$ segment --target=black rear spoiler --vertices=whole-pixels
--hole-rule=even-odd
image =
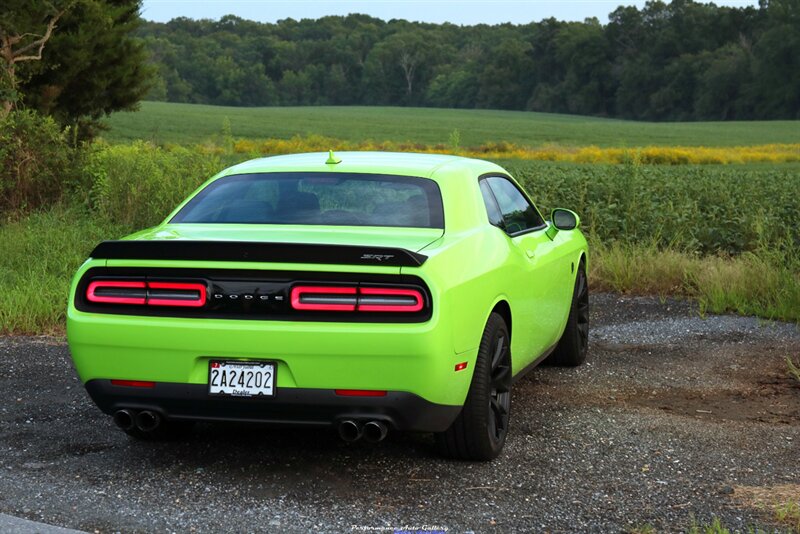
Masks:
[[[240,241],[151,240],[119,240],[117,241],[105,241],[96,246],[91,254],[91,258],[102,259],[176,260],[292,263],[341,264],[350,265],[377,265],[418,267],[427,260],[427,256],[401,248],[342,245],[254,242]]]

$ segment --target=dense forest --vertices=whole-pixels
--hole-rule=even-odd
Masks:
[[[178,18],[166,23],[145,22],[139,30],[159,72],[148,99],[241,106],[296,105],[391,105],[528,110],[653,120],[708,120],[800,118],[800,0],[762,0],[760,7],[723,7],[684,0],[648,2],[644,7],[618,7],[605,25],[593,18],[578,23],[550,19],[517,26],[513,24],[464,26],[381,20],[364,15],[259,23],[227,15],[218,21]]]

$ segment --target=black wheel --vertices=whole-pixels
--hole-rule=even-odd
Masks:
[[[449,429],[436,435],[437,448],[445,457],[464,460],[491,460],[499,454],[505,442],[509,425],[511,373],[510,338],[506,324],[500,315],[493,313],[489,318],[483,334],[468,395],[461,412]]]
[[[175,441],[184,438],[191,433],[195,425],[193,421],[168,421],[164,420],[155,430],[147,431],[143,431],[135,427],[123,431],[129,436],[137,440],[146,441]]]
[[[588,282],[584,262],[581,260],[576,277],[571,307],[565,330],[555,350],[550,358],[554,365],[574,367],[582,364],[586,359],[588,347],[589,319],[589,298]]]

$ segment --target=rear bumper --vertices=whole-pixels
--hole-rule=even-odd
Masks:
[[[389,391],[385,397],[360,397],[340,396],[330,389],[296,388],[277,388],[275,397],[267,399],[228,398],[207,395],[207,385],[157,382],[153,388],[138,388],[112,385],[109,379],[93,379],[84,384],[90,396],[103,412],[111,414],[120,409],[153,410],[170,420],[226,421],[315,426],[329,426],[346,419],[361,420],[382,420],[395,430],[406,431],[439,432],[447,429],[460,412],[462,407],[432,403],[412,393]]]
[[[284,390],[292,388],[309,390],[362,389],[408,392],[435,404],[461,406],[466,398],[477,351],[454,354],[450,329],[435,319],[424,323],[393,324],[371,323],[329,323],[122,316],[85,313],[71,308],[68,315],[67,330],[70,351],[79,376],[84,383],[97,379],[125,379],[206,386],[210,360],[267,360],[277,363],[276,386]],[[468,361],[467,370],[454,371],[457,363]]]

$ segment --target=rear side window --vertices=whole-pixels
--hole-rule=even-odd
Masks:
[[[487,180],[481,180],[479,183],[481,192],[490,224],[491,224],[500,228],[504,228],[503,218],[496,200],[490,188]]]
[[[172,218],[171,223],[221,223],[372,226],[444,228],[444,220],[441,193],[435,181],[423,178],[387,175],[330,173],[261,173],[227,176],[214,181],[199,193]]]
[[[535,208],[512,182],[505,178],[496,176],[487,178],[482,182],[487,182],[496,201],[503,219],[503,229],[510,234],[514,234],[537,228],[543,227],[545,223]]]

